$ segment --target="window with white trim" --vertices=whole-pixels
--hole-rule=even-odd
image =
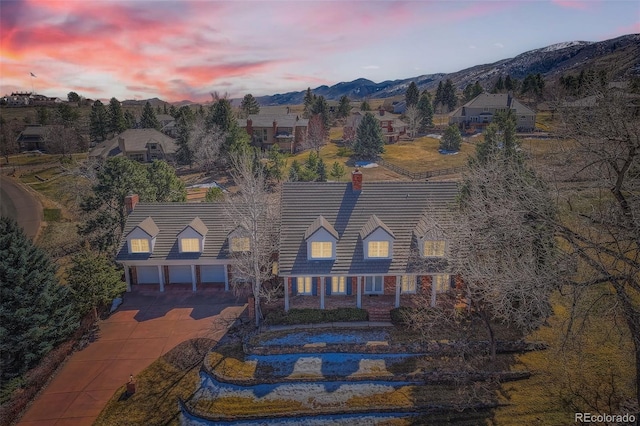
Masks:
[[[239,252],[250,251],[250,239],[247,237],[235,237],[230,239],[230,251],[235,252]]]
[[[389,241],[368,241],[368,258],[389,258]]]
[[[410,275],[404,275],[402,276],[401,277],[401,292],[404,293],[416,293],[416,276]]]
[[[329,241],[315,241],[311,243],[311,259],[331,259],[333,256],[333,243]]]
[[[432,275],[432,284],[435,289],[436,293],[443,293],[449,291],[451,287],[450,282],[450,275],[444,274],[440,275]]]
[[[331,277],[331,293],[334,294],[346,294],[346,277],[342,276],[338,276],[340,277]]]
[[[423,244],[423,257],[444,257],[445,255],[446,241],[442,240],[425,240]]]
[[[143,239],[132,239],[130,240],[131,252],[134,253],[149,253],[150,249],[149,240],[145,238],[141,238]]]
[[[382,294],[384,290],[383,283],[383,276],[366,276],[365,279],[365,287],[364,294]]]
[[[308,276],[306,277],[297,277],[297,293],[301,295],[311,295],[312,293],[312,277]]]
[[[180,239],[180,251],[184,253],[185,252],[200,252],[200,240],[197,238],[184,238]]]

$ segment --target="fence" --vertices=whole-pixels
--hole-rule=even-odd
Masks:
[[[420,172],[413,172],[381,159],[376,162],[380,165],[390,170],[408,177],[413,180],[425,180],[432,177],[444,175],[448,175],[458,173],[464,170],[465,166],[430,171]]]

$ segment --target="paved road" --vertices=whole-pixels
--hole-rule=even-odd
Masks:
[[[228,327],[244,310],[246,305],[237,303],[231,293],[220,290],[208,289],[194,293],[190,290],[169,290],[164,293],[144,291],[136,291],[126,294],[124,303],[107,319],[100,322],[97,340],[72,355],[23,416],[17,426],[59,426],[68,425],[79,426],[92,425],[99,414],[118,388],[127,382],[130,374],[137,375],[159,357],[180,343],[192,338],[205,337],[218,340],[225,334]]]
[[[24,229],[27,235],[33,240],[38,234],[42,218],[42,207],[39,201],[25,188],[15,180],[9,177],[0,175],[0,215],[7,216],[17,220],[18,224]]]

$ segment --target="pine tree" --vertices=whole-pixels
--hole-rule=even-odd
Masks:
[[[3,383],[24,373],[32,367],[54,347],[66,339],[76,330],[79,322],[67,287],[59,285],[55,275],[56,268],[45,252],[33,245],[15,221],[5,217],[0,217],[0,377]]]
[[[493,93],[502,93],[505,87],[504,81],[503,80],[502,75],[500,75],[494,86]]]
[[[314,116],[319,114],[322,119],[322,123],[326,132],[328,132],[329,128],[329,121],[330,121],[328,104],[323,96],[319,96],[314,99],[310,109],[309,116],[310,117]]]
[[[346,95],[342,95],[340,99],[337,113],[337,117],[340,118],[344,118],[349,116],[351,108],[349,99]]]
[[[483,93],[483,89],[479,82],[480,81],[476,81],[473,87],[473,94],[472,99]]]
[[[439,148],[441,150],[451,152],[459,152],[462,141],[462,138],[459,129],[457,125],[453,124],[448,127],[445,131],[441,140]]]
[[[421,118],[420,127],[419,131],[422,132],[426,131],[426,129],[433,126],[433,111],[431,97],[429,93],[425,90],[421,95],[417,105]]]
[[[176,175],[174,168],[169,165],[166,161],[160,160],[154,160],[151,165],[147,168],[148,180],[154,191],[153,200],[156,202],[186,202],[186,191],[184,182]]]
[[[354,154],[359,158],[372,160],[377,158],[379,154],[384,153],[384,142],[380,125],[372,113],[367,112],[363,117],[357,129],[356,136],[356,141],[353,146]]]
[[[507,91],[511,91],[515,90],[515,82],[510,75],[507,75],[504,82],[504,87]]]
[[[135,116],[130,110],[126,110],[124,113],[124,117],[125,123],[127,129],[133,129],[137,127],[137,120]]]
[[[371,109],[371,108],[367,100],[366,99],[361,103],[360,110],[363,111],[370,111]]]
[[[289,170],[288,176],[288,180],[291,182],[295,182],[300,181],[300,176],[302,173],[302,168],[297,160],[293,160],[293,161]]]
[[[345,171],[344,166],[343,167],[340,163],[336,162],[334,162],[331,168],[330,175],[333,179],[339,180],[345,175]]]
[[[318,161],[317,168],[317,174],[318,176],[317,181],[320,182],[326,182],[327,180],[327,171],[326,166],[321,157]]]
[[[106,109],[100,100],[96,100],[93,105],[91,110],[90,117],[90,134],[93,140],[99,139],[104,140],[105,139],[108,131],[109,122],[107,111]]]
[[[405,93],[405,99],[407,108],[408,107],[412,106],[416,106],[418,103],[420,95],[420,93],[417,86],[415,82],[411,82],[407,89]]]
[[[120,133],[127,129],[127,124],[120,103],[114,96],[109,103],[108,111],[109,125],[109,130],[112,132]]]
[[[437,111],[439,106],[443,105],[445,103],[444,96],[444,86],[442,81],[439,81],[435,96],[433,102],[433,107],[435,111]]]
[[[285,155],[281,153],[277,144],[274,144],[269,151],[268,160],[266,168],[267,173],[270,178],[275,180],[279,182],[283,179],[284,169],[286,166],[286,159]]]
[[[315,97],[311,91],[310,87],[308,87],[305,93],[303,100],[304,108],[304,112],[303,116],[307,118],[310,116],[311,112],[311,107],[315,98]]]
[[[140,128],[151,128],[159,130],[160,126],[159,122],[155,113],[150,103],[147,101],[145,105],[141,116],[140,123]]]
[[[191,126],[186,117],[182,115],[179,115],[176,124],[178,134],[176,141],[177,148],[176,153],[176,159],[179,164],[192,166],[194,161],[194,154],[190,144],[191,130]]]
[[[246,118],[247,117],[252,114],[258,114],[260,110],[260,107],[257,101],[252,94],[246,94],[240,104],[240,108]]]
[[[443,91],[443,102],[447,109],[447,112],[454,110],[457,104],[456,90],[451,80],[447,79],[444,86]]]

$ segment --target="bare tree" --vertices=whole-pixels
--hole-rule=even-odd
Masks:
[[[408,125],[409,132],[411,137],[415,137],[417,130],[421,127],[423,118],[422,119],[422,114],[416,106],[412,105],[407,108],[404,115]]]
[[[278,199],[277,195],[269,191],[262,163],[254,161],[254,157],[250,151],[243,151],[232,156],[232,176],[240,191],[228,198],[225,210],[230,237],[236,236],[248,240],[248,247],[233,247],[233,241],[230,242],[230,250],[234,261],[232,280],[235,291],[240,292],[250,286],[250,292],[254,298],[254,302],[256,326],[260,326],[261,318],[261,312],[260,307],[261,301],[270,299],[276,290],[265,283],[273,278],[273,265],[277,249],[278,233]]]
[[[636,379],[636,407],[640,402],[640,116],[640,101],[637,96],[619,91],[613,91],[601,86],[594,86],[590,91],[594,101],[592,105],[571,108],[560,105],[561,132],[577,144],[567,152],[566,168],[572,168],[572,180],[585,182],[590,196],[586,198],[582,194],[578,203],[575,195],[570,193],[564,200],[568,206],[567,219],[557,226],[557,235],[568,248],[568,252],[576,258],[578,274],[572,284],[579,287],[589,287],[604,294],[613,292],[619,308],[632,337],[635,351]]]
[[[328,136],[328,132],[323,122],[321,114],[315,114],[309,119],[308,128],[308,135],[306,139],[305,148],[310,148],[314,150],[319,154],[321,147],[325,145],[327,141]]]
[[[63,157],[68,155],[71,159],[71,153],[78,152],[82,144],[81,137],[75,129],[71,127],[66,127],[62,125],[52,125],[47,128],[46,139],[48,142],[48,151],[51,153],[62,154]]]
[[[227,134],[221,130],[218,126],[214,125],[209,129],[206,124],[204,117],[197,117],[195,122],[191,125],[189,137],[189,144],[196,164],[204,171],[212,171],[216,162],[220,157],[221,149],[226,140]]]

